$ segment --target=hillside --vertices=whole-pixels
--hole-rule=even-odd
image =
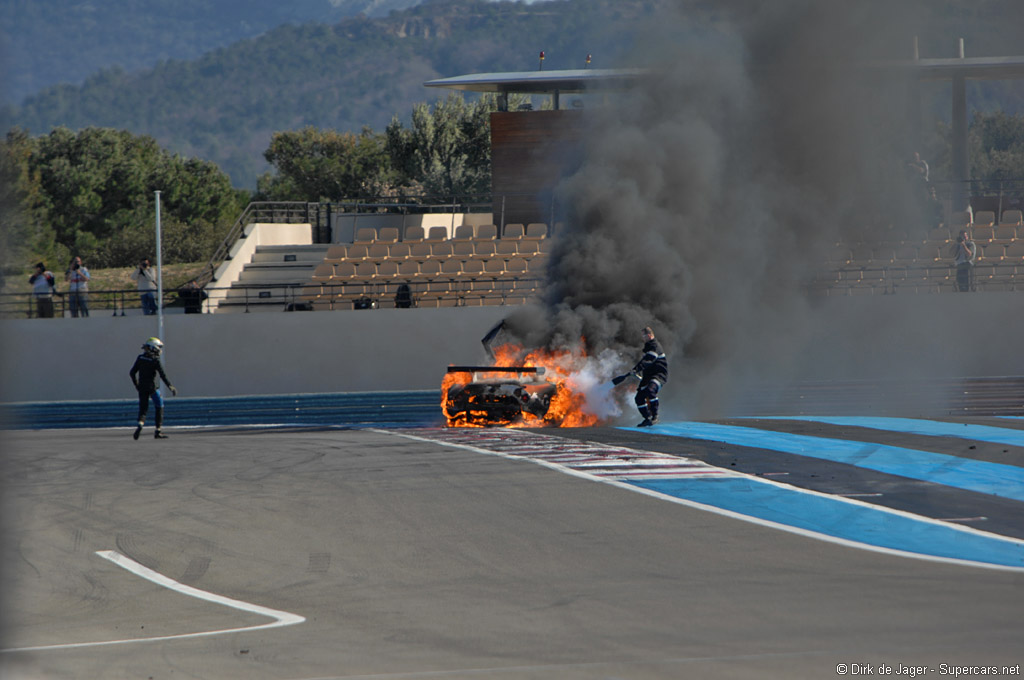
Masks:
[[[81,85],[52,86],[26,99],[20,107],[8,106],[0,112],[0,129],[18,125],[38,136],[61,124],[74,129],[90,126],[112,127],[152,136],[171,151],[216,162],[229,173],[237,187],[254,188],[256,177],[268,167],[262,157],[273,132],[310,126],[356,131],[367,125],[380,131],[394,115],[408,116],[415,102],[431,100],[446,93],[422,88],[425,80],[471,72],[535,69],[539,50],[546,51],[545,69],[580,68],[587,53],[593,53],[595,68],[627,66],[627,55],[646,46],[634,34],[667,3],[696,12],[719,13],[723,6],[751,6],[752,0],[560,0],[532,4],[475,0],[438,0],[379,17],[354,16],[332,24],[317,22],[281,26],[187,61],[168,46],[167,59],[146,70],[108,69],[92,75]],[[970,55],[1019,53],[1017,30],[1024,22],[1024,4],[1016,0],[936,0],[923,4],[914,32],[921,37],[922,56],[949,56],[957,37],[966,37]],[[977,108],[1024,112],[1024,97],[1020,83],[972,88],[972,101]],[[314,12],[320,0],[304,0],[293,4]],[[351,9],[351,0],[340,2],[332,11]],[[909,55],[910,33],[906,49],[894,50]],[[191,0],[200,8],[204,0]]]
[[[139,70],[167,60],[192,60],[212,50],[254,37],[281,25],[314,22],[333,23],[362,12],[368,16],[385,16],[389,11],[416,5],[422,0],[293,0],[285,4],[271,0],[251,0],[246,3],[218,0],[112,0],[97,3],[60,0],[7,0],[0,16],[0,54],[7,74],[0,92],[0,103],[17,104],[29,95],[59,84],[80,85],[90,76],[103,69]]]

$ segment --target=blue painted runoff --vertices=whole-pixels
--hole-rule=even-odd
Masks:
[[[1024,430],[973,424],[967,424],[918,419],[889,417],[841,416],[772,416],[757,418],[763,420],[794,420],[824,423],[914,434],[933,436],[955,437],[964,439],[1017,446],[1024,446]]]
[[[925,555],[1020,568],[1024,568],[1024,542],[998,538],[964,530],[954,526],[929,522],[871,507],[764,482],[750,477],[712,479],[671,479],[628,482],[638,487],[745,515],[867,545]]]
[[[766,449],[831,461],[956,488],[1018,500],[1024,500],[1024,468],[881,444],[842,440],[775,432],[746,427],[730,426],[696,422],[667,423],[639,430],[647,433],[721,442],[743,446]]]

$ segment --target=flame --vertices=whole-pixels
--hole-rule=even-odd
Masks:
[[[528,428],[551,427],[585,427],[597,425],[601,418],[588,411],[586,395],[578,378],[585,367],[588,359],[581,340],[577,348],[554,350],[537,349],[526,351],[523,347],[513,344],[507,344],[494,348],[495,360],[489,365],[497,367],[542,367],[546,370],[542,378],[556,387],[545,416],[540,417],[524,410],[518,418],[506,421],[487,420],[487,425]],[[445,414],[448,427],[483,427],[484,425],[468,421],[463,418],[451,418],[447,416],[447,396],[451,387],[468,384],[474,377],[468,373],[446,373],[442,385],[442,410]],[[481,372],[476,373],[476,381],[507,379],[516,374]]]

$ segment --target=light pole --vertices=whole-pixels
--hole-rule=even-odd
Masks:
[[[164,335],[163,303],[162,268],[161,216],[160,197],[161,192],[158,189],[155,193],[155,208],[156,216],[155,220],[156,246],[157,284],[158,285],[157,298],[158,331],[157,336],[163,343]]]

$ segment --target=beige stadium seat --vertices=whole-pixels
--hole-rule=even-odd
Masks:
[[[456,259],[453,258],[444,260],[441,264],[440,273],[442,277],[447,277],[452,278],[460,276],[463,270],[463,263]]]
[[[343,244],[336,244],[330,246],[325,254],[325,261],[335,262],[339,262],[343,260],[347,257],[347,246]]]
[[[494,257],[496,253],[497,243],[496,241],[476,241],[474,244],[474,249],[473,257],[477,259],[488,259]]]
[[[440,258],[447,259],[452,257],[454,252],[454,246],[453,242],[446,240],[443,241],[431,242],[431,256],[434,258]]]
[[[355,236],[353,243],[358,244],[370,244],[377,240],[377,234],[376,229],[369,227],[356,228]]]
[[[1024,212],[1017,209],[1011,210],[1004,210],[999,223],[1000,226],[1013,226],[1015,227],[1024,226]]]
[[[312,277],[313,280],[318,281],[329,281],[334,275],[334,271],[335,267],[334,264],[325,262],[317,266],[314,270]]]
[[[409,258],[421,263],[431,259],[431,244],[424,241],[417,241],[409,244],[410,251],[409,254]]]
[[[1016,265],[1024,264],[1024,241],[1016,241],[1005,247],[1003,259]]]
[[[384,261],[377,265],[376,278],[385,280],[397,277],[399,272],[399,265],[397,262],[388,260],[389,261]]]
[[[547,237],[548,229],[546,223],[529,223],[526,227],[523,239],[534,240],[541,240]]]
[[[502,233],[502,239],[521,239],[525,233],[525,228],[523,224],[519,223],[512,223],[510,224],[506,224]]]
[[[390,243],[396,243],[399,239],[399,229],[394,227],[382,227],[379,232],[377,238],[377,242]]]
[[[1015,225],[1001,224],[995,228],[994,235],[994,240],[1007,245],[1018,238],[1018,231],[1019,227]]]
[[[423,241],[426,236],[422,226],[415,225],[406,227],[403,241],[410,242]]]
[[[972,225],[974,227],[990,227],[995,225],[996,220],[994,211],[980,211],[975,213]]]
[[[441,276],[441,260],[428,259],[419,264],[420,277],[429,279]]]
[[[413,279],[420,276],[420,265],[414,260],[409,259],[398,263],[397,277],[405,279]]]
[[[507,260],[518,255],[518,250],[519,242],[515,240],[503,239],[495,243],[495,255],[500,258]]]
[[[511,258],[505,267],[507,275],[515,277],[521,277],[526,276],[529,270],[527,260],[523,258]]]
[[[995,227],[991,225],[983,226],[979,226],[975,225],[971,230],[972,239],[976,242],[982,242],[982,243],[990,241],[995,238]]]
[[[475,248],[472,240],[458,240],[452,242],[452,252],[451,256],[462,261],[466,261],[473,258],[475,254]]]
[[[493,240],[497,238],[497,227],[493,224],[487,224],[485,225],[479,225],[474,228],[474,238],[478,240]]]
[[[334,274],[331,280],[345,280],[355,276],[355,264],[349,261],[344,261],[334,266]]]
[[[522,240],[517,245],[517,253],[520,257],[531,258],[540,255],[540,248],[541,242],[534,240]]]
[[[554,245],[554,241],[551,239],[545,239],[539,243],[540,255],[546,255],[550,254],[553,249]]]
[[[844,265],[850,262],[852,256],[850,248],[844,245],[837,245],[829,254],[827,258],[828,263],[834,265]]]
[[[895,250],[892,262],[899,265],[906,265],[914,263],[918,258],[918,250],[915,246],[904,245]]]
[[[452,237],[452,241],[471,241],[474,237],[474,228],[470,225],[461,225],[456,227],[454,235]]]
[[[956,211],[951,213],[948,225],[950,229],[954,231],[954,237],[959,230],[969,228],[971,223],[971,213],[967,211]]]
[[[937,227],[930,230],[926,238],[927,241],[950,241],[950,229],[946,226],[941,227]]]
[[[506,272],[505,267],[505,261],[500,258],[490,258],[490,259],[482,261],[482,271],[483,275],[492,278],[496,278],[504,276]]]
[[[390,251],[388,243],[377,242],[367,246],[367,255],[365,260],[379,264],[388,259]]]
[[[448,231],[446,227],[440,226],[430,227],[425,240],[432,243],[442,242],[448,240]]]
[[[387,250],[389,259],[399,261],[403,261],[409,258],[411,254],[411,245],[406,242],[397,242],[388,245]]]
[[[373,262],[365,261],[355,265],[355,271],[353,277],[357,280],[369,281],[375,278],[377,266]]]
[[[347,247],[346,259],[345,261],[356,263],[367,259],[368,255],[368,244],[354,244]]]

